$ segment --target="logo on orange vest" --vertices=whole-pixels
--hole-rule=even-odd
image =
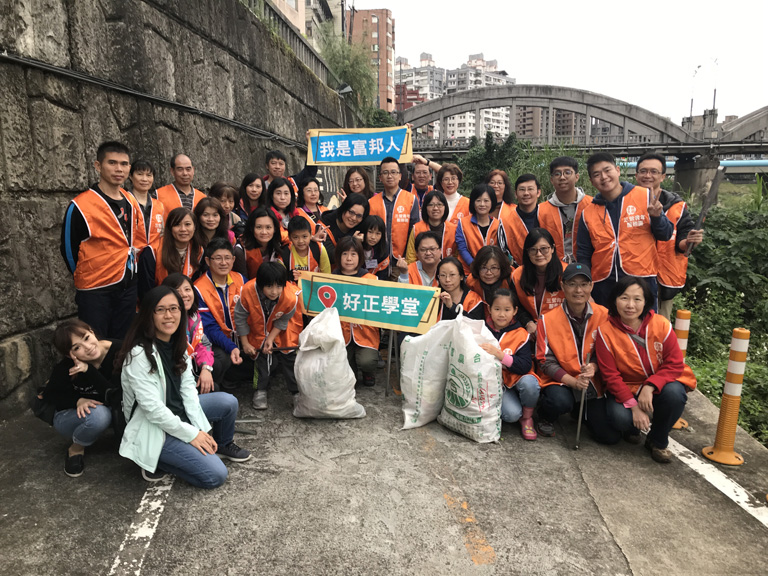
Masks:
[[[405,210],[404,206],[398,206],[397,209],[397,211],[401,213],[405,211]]]
[[[630,216],[635,214],[637,210],[635,206],[631,205],[628,205],[626,211],[627,209],[627,214],[630,215]]]
[[[284,313],[282,312],[276,312],[274,318],[277,319],[278,319],[284,315]]]

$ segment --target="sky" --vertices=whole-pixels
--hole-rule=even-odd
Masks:
[[[538,0],[527,2],[511,0],[477,0],[470,2],[435,0],[347,0],[347,8],[353,3],[356,9],[389,8],[395,21],[395,55],[406,57],[411,65],[418,66],[421,52],[431,53],[436,65],[447,69],[461,67],[470,54],[483,53],[487,60],[497,59],[499,70],[504,70],[519,84],[544,84],[576,88],[600,93],[647,109],[680,124],[682,117],[690,115],[692,97],[694,116],[712,107],[714,89],[720,122],[727,115],[743,116],[768,104],[768,0],[690,1],[679,0],[632,2]]]

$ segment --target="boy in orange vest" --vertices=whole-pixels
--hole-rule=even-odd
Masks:
[[[121,187],[129,174],[130,162],[129,149],[123,144],[112,140],[99,145],[94,166],[100,177],[98,184],[74,198],[67,208],[62,228],[60,251],[69,270],[74,276],[78,317],[90,326],[100,338],[124,339],[135,314],[137,298],[137,254],[146,244],[146,232],[141,208],[136,199]]]

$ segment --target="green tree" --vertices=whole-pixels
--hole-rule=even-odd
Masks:
[[[377,79],[371,67],[369,54],[361,45],[350,44],[342,37],[334,34],[332,26],[324,25],[320,32],[321,54],[326,63],[342,83],[348,84],[354,90],[349,97],[356,105],[357,109],[365,117],[373,107],[377,88]]]
[[[365,116],[365,126],[371,128],[383,128],[396,126],[396,122],[390,113],[384,110],[375,108],[371,108]]]

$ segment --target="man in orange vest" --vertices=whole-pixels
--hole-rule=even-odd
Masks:
[[[78,317],[91,326],[99,338],[123,339],[135,315],[137,299],[137,254],[146,244],[146,233],[141,207],[132,195],[123,190],[122,185],[130,173],[129,149],[122,143],[110,141],[99,145],[94,166],[99,175],[98,184],[74,198],[67,208],[62,228],[60,251],[69,270],[74,276]]]
[[[657,276],[658,286],[659,313],[669,320],[675,295],[679,293],[685,285],[688,263],[687,250],[700,244],[703,239],[703,230],[694,230],[694,223],[684,200],[675,193],[662,189],[661,185],[666,177],[666,158],[661,154],[649,152],[640,157],[637,163],[636,179],[639,184],[650,189],[653,194],[657,195],[667,217],[674,226],[673,238],[665,242],[657,240],[656,244],[659,260],[659,268]]]
[[[166,220],[171,210],[180,207],[193,211],[198,202],[204,198],[205,194],[191,185],[196,171],[190,158],[183,154],[175,154],[170,161],[170,171],[175,181],[157,189],[157,197],[164,207],[164,217]]]
[[[408,265],[405,258],[408,237],[413,227],[420,219],[420,210],[416,196],[405,190],[401,189],[399,185],[401,174],[399,161],[392,157],[386,157],[381,161],[379,169],[379,176],[384,188],[384,192],[375,194],[369,201],[371,215],[378,215],[385,221],[389,249],[390,261],[394,265],[389,279],[396,283],[400,274],[407,273]]]
[[[599,443],[616,444],[621,438],[621,434],[608,423],[606,400],[594,357],[595,335],[598,327],[607,320],[608,312],[606,308],[590,301],[593,286],[591,272],[586,264],[570,263],[563,272],[563,290],[566,302],[541,317],[537,331],[536,352],[541,388],[537,428],[539,435],[550,438],[555,435],[554,425],[560,415],[577,410],[584,390],[585,394],[584,421],[594,439]]]
[[[529,231],[540,226],[539,221],[539,206],[538,202],[541,195],[541,186],[535,174],[526,173],[518,177],[515,183],[515,193],[518,204],[515,209],[508,212],[506,217],[500,222],[498,238],[499,245],[505,253],[511,256],[517,266],[522,265],[522,250],[525,239]]]
[[[584,207],[593,200],[576,185],[579,179],[577,159],[567,156],[563,156],[554,159],[549,165],[550,179],[555,191],[546,201],[539,205],[538,215],[540,227],[547,229],[552,235],[555,241],[558,256],[562,261],[569,263],[575,261],[575,238],[577,230],[577,225]]]
[[[265,160],[265,166],[267,173],[263,178],[266,189],[274,178],[284,178],[289,181],[295,194],[297,194],[299,185],[304,181],[316,177],[318,170],[318,166],[309,166],[305,164],[304,168],[298,173],[291,176],[286,176],[287,159],[284,153],[279,150],[272,150],[267,153]],[[309,141],[309,130],[306,135],[308,143]]]
[[[591,181],[599,193],[584,209],[578,227],[576,261],[590,266],[594,283],[593,298],[598,304],[607,305],[610,292],[619,278],[626,276],[644,277],[648,283],[654,298],[654,311],[656,307],[658,260],[655,241],[668,241],[672,236],[675,228],[663,212],[663,207],[656,195],[646,188],[620,181],[620,171],[612,154],[602,152],[591,155],[587,162],[587,170]]]
[[[441,165],[431,162],[422,156],[418,155],[413,155],[413,164],[412,183],[409,191],[418,198],[420,209],[423,203],[423,199],[426,194],[434,189],[431,183],[432,177],[431,166],[434,165],[439,169]]]

